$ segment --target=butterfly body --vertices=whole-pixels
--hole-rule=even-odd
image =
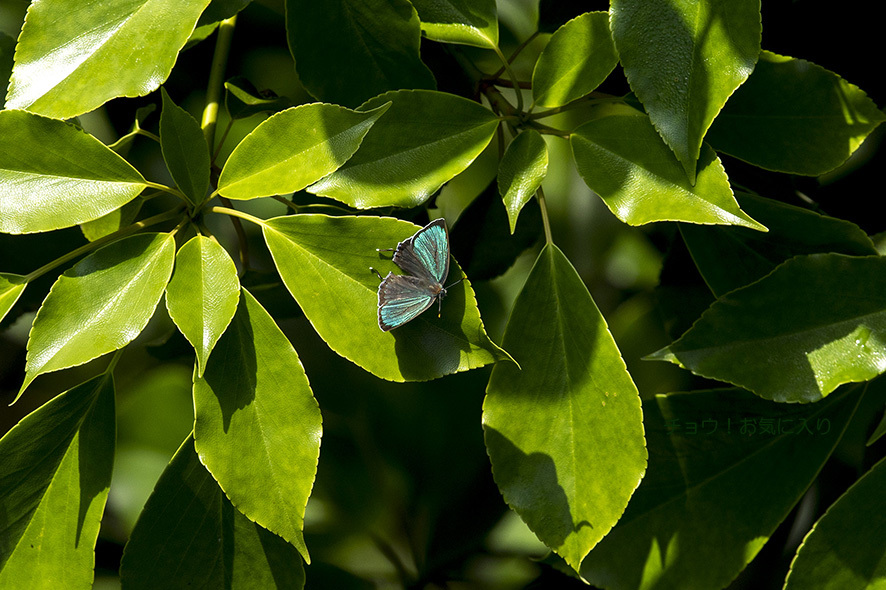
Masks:
[[[378,291],[378,319],[380,330],[389,331],[410,321],[432,306],[435,300],[438,304],[438,314],[447,291],[444,284],[449,272],[449,250],[448,233],[444,219],[437,219],[425,226],[408,239],[399,243],[395,249],[392,261],[408,275],[397,275],[390,273],[382,279]]]

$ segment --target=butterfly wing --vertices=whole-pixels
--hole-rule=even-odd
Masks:
[[[445,220],[441,218],[431,222],[407,240],[398,244],[392,261],[406,272],[416,277],[440,284],[444,283],[448,275],[450,256],[448,231],[446,227]]]
[[[436,299],[440,292],[439,285],[435,285],[422,278],[404,275],[396,275],[389,273],[380,283],[378,291],[378,320],[380,328],[384,331],[389,331],[410,321],[430,307]]]

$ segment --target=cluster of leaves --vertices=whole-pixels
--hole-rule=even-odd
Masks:
[[[0,273],[0,320],[36,280],[80,258],[56,279],[32,320],[21,396],[37,377],[115,354],[100,374],[59,395],[23,419],[0,443],[0,587],[89,587],[97,538],[109,489],[115,444],[114,372],[120,352],[146,328],[164,295],[167,314],[193,348],[194,427],[159,480],[127,544],[120,572],[124,587],[301,587],[310,559],[303,523],[320,456],[321,412],[295,348],[245,284],[251,261],[243,238],[237,263],[209,230],[217,216],[257,225],[283,284],[327,347],[372,375],[391,381],[426,381],[492,364],[481,421],[492,472],[505,501],[572,574],[603,588],[716,588],[726,586],[755,556],[812,482],[865,398],[864,383],[886,371],[886,266],[868,235],[851,223],[740,190],[729,183],[721,153],[769,171],[821,176],[843,164],[886,117],[860,89],[814,63],[761,50],[760,2],[612,0],[609,12],[587,12],[531,36],[507,58],[501,50],[495,0],[386,0],[286,1],[286,33],[300,81],[316,102],[301,104],[259,92],[240,76],[224,82],[230,121],[272,111],[221,162],[215,132],[227,56],[238,14],[248,0],[70,2],[45,0],[31,4],[18,40],[0,123],[0,233],[27,234],[80,226],[88,242],[26,275]],[[673,221],[710,291],[711,305],[681,337],[651,356],[737,387],[641,398],[605,320],[572,262],[555,243],[542,186],[557,142],[567,142],[577,172],[617,219],[631,226]],[[504,272],[518,252],[481,271],[453,262],[449,280],[464,279],[448,292],[440,318],[427,314],[389,333],[376,325],[377,279],[369,267],[398,272],[380,253],[416,232],[413,222],[361,212],[386,208],[418,221],[442,187],[469,168],[495,140],[499,149],[496,213],[523,250],[533,197],[540,207],[543,246],[515,301],[500,347],[486,333],[472,283]],[[786,588],[883,579],[884,528],[865,528],[864,515],[882,513],[885,466],[880,462],[820,519],[797,555]],[[151,94],[169,77],[180,51],[216,32],[216,43],[202,124],[160,90],[159,136],[141,128],[147,111],[138,112],[132,132],[107,147],[75,120],[115,98]],[[420,57],[421,36],[447,47],[471,82],[465,95],[436,89],[438,78]],[[138,135],[158,142],[172,183],[154,182],[121,155]],[[761,419],[774,413],[787,425],[766,438],[749,438],[721,429],[736,416]],[[290,208],[286,215],[263,219],[234,206],[234,202],[273,198]],[[675,436],[669,425],[686,422],[722,425],[705,439]],[[619,68],[631,93],[615,97],[598,89]],[[516,61],[535,44],[529,80],[521,79]],[[797,426],[827,423],[835,432],[806,437]],[[499,59],[492,70],[470,69],[473,54]],[[469,206],[452,232],[475,223]]]

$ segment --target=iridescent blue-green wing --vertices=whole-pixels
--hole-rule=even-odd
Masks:
[[[407,240],[398,245],[392,260],[404,271],[417,277],[441,284],[445,282],[449,269],[449,239],[445,221],[441,218],[431,222]]]
[[[380,283],[378,291],[378,317],[379,327],[385,332],[404,324],[415,318],[431,306],[439,293],[432,290],[429,286],[427,280],[417,277],[389,273]]]

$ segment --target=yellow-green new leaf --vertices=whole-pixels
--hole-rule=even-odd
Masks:
[[[16,49],[15,60],[7,97],[7,108],[23,109],[60,119],[70,118],[93,110],[113,98],[143,96],[154,90],[168,77],[180,50],[187,41],[200,15],[211,0],[104,0],[100,2],[71,2],[67,0],[41,0],[31,3]]]
[[[243,290],[235,317],[218,343],[202,377],[195,377],[194,389],[196,449],[202,462],[209,470],[236,508],[250,519],[294,545],[306,561],[310,561],[303,534],[305,508],[313,485],[320,450],[321,414],[296,351],[268,313],[247,291]]]
[[[4,318],[16,302],[24,290],[27,285],[24,281],[24,277],[18,275],[6,273],[0,273],[0,322]]]
[[[570,142],[578,171],[588,186],[598,194],[617,217],[632,226],[659,221],[682,221],[699,224],[739,225],[762,231],[767,229],[743,212],[736,201],[721,162],[710,147],[704,146],[698,164],[696,183],[690,183],[681,165],[644,115],[614,115],[587,122],[573,132]]]
[[[175,243],[172,234],[148,233],[128,237],[108,245],[89,255],[59,277],[37,313],[29,336],[25,379],[18,396],[40,374],[80,365],[124,346],[136,338],[151,317],[172,273],[175,256]]]
[[[431,309],[404,325],[385,333],[379,328],[377,308],[379,280],[369,267],[377,268],[383,275],[390,271],[403,274],[387,254],[376,250],[394,247],[414,234],[420,228],[410,223],[396,219],[362,216],[291,215],[268,220],[263,228],[265,240],[283,281],[316,331],[332,350],[378,377],[394,381],[422,381],[476,368],[510,357],[490,340],[485,330],[470,282],[466,279],[449,289],[442,303],[439,318]],[[465,276],[454,260],[450,264],[447,286]]]
[[[5,515],[0,521],[0,590],[54,590],[58,589],[87,590],[93,587],[94,548],[111,481],[115,442],[114,384],[111,375],[101,375],[58,396],[27,416],[0,440],[0,514]]]
[[[135,168],[95,138],[72,125],[22,111],[0,110],[0,232],[14,234],[49,231],[96,219],[120,207],[135,198],[146,186],[146,181]]]
[[[369,130],[388,109],[389,104],[385,103],[365,112],[358,112],[337,105],[314,103],[285,110],[264,121],[238,144],[227,161],[219,179],[219,194],[232,199],[248,199],[279,194],[286,194],[302,189],[339,168],[355,153]]]
[[[551,108],[561,106],[588,94],[597,88],[613,70],[619,61],[609,29],[609,15],[604,12],[589,12],[569,21],[556,31],[539,57],[532,75],[532,90],[536,105]]]
[[[240,285],[235,264],[225,249],[214,240],[203,236],[195,236],[180,248],[176,256],[175,271],[166,289],[166,304],[171,318],[194,348],[197,356],[197,375],[202,376],[211,351],[233,318],[239,301]]]
[[[541,541],[566,560],[576,571],[584,558],[618,521],[645,472],[647,459],[640,398],[619,351],[591,295],[570,262],[556,246],[548,245],[541,253],[515,303],[503,342],[520,365],[500,362],[492,371],[483,410],[483,426],[495,480],[505,499]]]
[[[501,160],[497,180],[499,192],[504,202],[508,216],[511,235],[515,230],[519,214],[523,207],[535,194],[547,174],[548,158],[547,146],[540,133],[532,129],[522,131],[510,144]]]

